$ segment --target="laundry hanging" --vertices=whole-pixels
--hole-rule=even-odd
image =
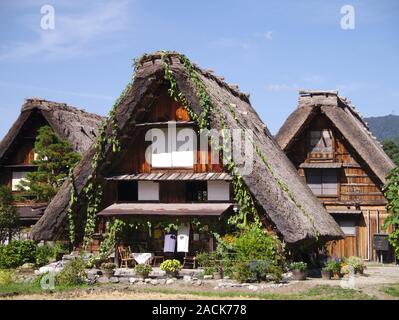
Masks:
[[[179,226],[177,237],[177,252],[189,252],[189,241],[190,225],[188,224],[183,224]]]
[[[176,235],[174,234],[166,234],[164,240],[164,252],[175,252],[176,244]]]

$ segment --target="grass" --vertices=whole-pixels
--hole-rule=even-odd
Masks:
[[[383,292],[388,295],[394,297],[398,297],[399,299],[399,284],[391,284],[393,285],[386,286],[381,289],[381,292]]]
[[[239,292],[225,291],[192,291],[164,288],[132,288],[132,292],[149,293],[178,294],[186,294],[205,297],[226,298],[242,298],[270,300],[370,300],[375,298],[354,289],[344,289],[337,286],[319,285],[311,289],[302,292],[282,294],[272,293]]]
[[[251,299],[274,300],[369,300],[375,298],[356,290],[350,289],[344,289],[338,286],[319,285],[315,287],[301,292],[283,294],[279,293],[243,292],[231,291],[197,291],[181,289],[167,288],[146,288],[132,287],[125,293],[157,293],[175,295],[192,295],[201,297],[216,298],[242,298]],[[78,296],[79,292],[90,287],[86,285],[72,287],[58,286],[53,290],[49,291],[41,289],[39,285],[30,283],[12,283],[14,284],[0,285],[0,292],[7,295],[28,294],[49,294],[59,292],[76,291]],[[94,289],[96,288],[107,289],[111,287],[104,285],[89,286]],[[399,293],[399,286],[393,291],[389,291]],[[112,287],[114,291],[117,288]]]
[[[0,284],[0,295],[6,295],[27,294],[45,294],[57,292],[73,291],[74,290],[87,289],[88,287],[87,285],[73,286],[63,286],[57,285],[54,289],[48,290],[43,290],[38,283],[14,283],[7,284]]]

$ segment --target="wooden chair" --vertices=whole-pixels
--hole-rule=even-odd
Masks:
[[[120,259],[120,263],[121,267],[124,267],[128,268],[129,264],[133,266],[135,264],[135,260],[134,259],[131,255],[130,248],[127,249],[123,247],[118,247],[118,251]]]
[[[155,266],[156,266],[158,262],[159,264],[163,262],[165,260],[165,256],[160,252],[155,252],[155,253],[152,259],[152,265]]]
[[[196,269],[196,261],[197,263],[196,255],[192,256],[188,256],[187,253],[186,253],[183,260],[183,266],[181,267],[185,268],[185,266],[190,266],[193,268],[191,269]]]

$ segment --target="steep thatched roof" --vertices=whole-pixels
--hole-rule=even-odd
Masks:
[[[0,158],[1,160],[15,140],[18,134],[27,120],[28,120],[32,113],[40,112],[55,132],[60,137],[70,142],[74,150],[83,154],[88,150],[97,137],[99,126],[101,123],[102,117],[98,115],[80,110],[63,103],[59,103],[36,98],[30,98],[26,100],[21,109],[21,113],[1,142],[0,145]]]
[[[339,238],[343,235],[337,224],[313,195],[310,190],[299,177],[294,167],[279,147],[266,127],[250,104],[248,95],[239,92],[235,86],[230,86],[220,78],[195,66],[195,68],[209,95],[215,108],[219,110],[228,128],[233,129],[244,127],[254,131],[254,139],[262,154],[266,156],[275,173],[281,180],[277,181],[270,171],[266,169],[264,164],[258,155],[254,155],[254,168],[252,173],[243,177],[257,204],[288,243],[296,243],[307,240],[315,240],[317,234],[321,240],[327,240]],[[123,148],[134,135],[134,127],[148,110],[154,100],[154,92],[161,86],[165,85],[165,74],[160,52],[144,57],[139,61],[134,82],[117,107],[116,116],[119,128],[119,137]],[[69,202],[69,186],[67,181],[46,210],[44,215],[34,227],[31,234],[36,239],[55,239],[65,226],[64,222]],[[178,88],[185,96],[192,109],[199,115],[200,107],[195,87],[180,59],[179,54],[167,54],[168,61],[177,83]],[[90,164],[94,149],[82,159],[75,171],[76,181],[75,188],[79,195],[93,170]],[[98,173],[105,172],[112,161],[113,155],[109,145],[105,152],[105,161],[99,165]],[[288,194],[281,189],[281,181],[288,185],[291,192],[298,204],[294,204]],[[217,129],[222,127],[214,113],[211,117],[211,127]],[[238,119],[238,124],[228,109],[230,103]],[[303,207],[304,213],[299,207]]]
[[[326,116],[340,132],[344,136],[346,140],[366,163],[383,184],[385,182],[385,178],[389,171],[395,167],[394,163],[387,155],[378,141],[372,134],[360,115],[348,99],[338,96],[338,93],[333,91],[300,91],[300,95],[298,101],[298,107],[287,119],[276,136],[277,141],[283,150],[288,150],[293,144],[306,127],[309,122],[317,115],[322,114]]]

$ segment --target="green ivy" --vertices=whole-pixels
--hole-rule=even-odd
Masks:
[[[133,84],[134,76],[133,76],[131,81],[127,85],[115,102],[109,114],[107,121],[103,121],[99,131],[99,135],[94,146],[95,150],[95,153],[92,159],[91,165],[94,173],[90,175],[87,183],[83,190],[83,192],[87,200],[86,221],[84,231],[83,248],[86,249],[90,242],[95,231],[96,217],[102,198],[102,191],[101,180],[97,175],[97,170],[100,163],[104,160],[106,147],[109,143],[112,147],[112,152],[116,153],[120,151],[120,142],[118,139],[118,135],[119,129],[116,117],[116,110]],[[107,139],[106,137],[106,131],[108,123],[110,125],[111,131]]]
[[[70,199],[69,206],[67,210],[67,218],[69,226],[69,239],[72,246],[75,242],[75,225],[73,213],[73,208],[76,202],[77,198],[77,194],[75,186],[75,181],[73,173],[73,169],[70,169],[69,174],[69,178],[71,187],[70,192]]]
[[[396,257],[399,259],[399,167],[396,167],[389,173],[386,179],[387,180],[386,184],[383,189],[384,195],[388,202],[387,207],[388,216],[384,224],[384,229],[386,229],[390,226],[394,229],[389,235],[389,241],[393,248],[394,248]]]

